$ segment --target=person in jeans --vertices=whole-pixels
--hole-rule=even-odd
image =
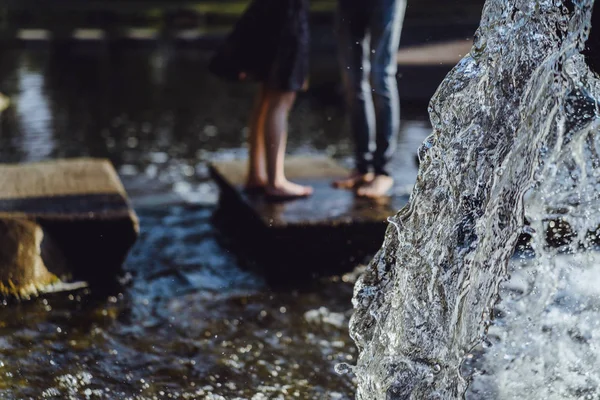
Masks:
[[[351,175],[345,179],[334,182],[335,187],[346,189],[356,189],[358,196],[374,198],[383,196],[393,187],[393,180],[387,169],[387,165],[394,150],[400,124],[399,96],[396,78],[397,66],[397,55],[406,6],[406,0],[338,0],[337,29],[339,53],[355,145],[355,168]]]

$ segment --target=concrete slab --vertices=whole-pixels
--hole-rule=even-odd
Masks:
[[[274,267],[288,277],[299,269],[308,274],[318,274],[337,273],[353,267],[365,257],[374,254],[379,248],[383,240],[387,225],[387,219],[407,203],[408,196],[394,196],[378,202],[357,198],[352,192],[331,188],[332,179],[346,176],[351,172],[327,157],[287,157],[286,162],[286,173],[291,180],[314,187],[315,193],[311,197],[284,202],[270,202],[261,195],[246,194],[243,190],[243,184],[246,173],[246,160],[212,162],[210,166],[212,175],[221,189],[221,217],[227,220],[247,247],[251,247],[260,258],[268,266]],[[282,264],[287,267],[281,271]],[[272,272],[273,268],[266,267]]]
[[[60,281],[82,280],[94,285],[110,282],[115,279],[128,252],[135,241],[139,230],[137,217],[131,208],[124,189],[117,175],[109,161],[94,159],[72,159],[29,164],[0,165],[0,294],[16,294],[22,297],[34,291],[43,291],[43,286]]]
[[[61,196],[105,194],[111,193],[125,197],[125,190],[110,162],[102,159],[84,159],[59,160],[27,164],[0,164],[0,199],[4,200],[13,199],[42,198],[51,198]],[[43,208],[38,211],[43,212]]]
[[[211,170],[216,180],[225,192],[234,192],[239,201],[244,202],[267,227],[281,229],[298,225],[303,226],[309,225],[327,227],[340,225],[369,224],[384,224],[389,216],[394,214],[406,203],[407,197],[392,197],[377,201],[357,198],[352,191],[334,189],[331,185],[332,180],[350,175],[350,171],[342,167],[333,160],[325,157],[289,157],[286,161],[286,174],[289,179],[299,183],[314,186],[315,192],[311,197],[284,202],[274,202],[266,200],[264,196],[249,194],[243,191],[243,185],[246,174],[246,160],[215,162],[211,163]]]

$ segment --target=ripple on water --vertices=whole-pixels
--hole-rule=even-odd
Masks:
[[[348,306],[352,290],[351,283],[340,280],[325,281],[308,291],[270,291],[261,278],[244,269],[236,257],[222,250],[217,239],[219,234],[211,224],[212,208],[167,207],[169,208],[139,210],[143,236],[127,261],[126,270],[133,275],[132,285],[121,292],[98,298],[84,291],[68,294],[57,294],[17,306],[0,308],[0,320],[5,321],[0,339],[0,350],[5,366],[1,368],[0,398],[95,399],[250,399],[254,398],[283,399],[351,399],[354,388],[352,377],[336,375],[335,364],[354,360],[355,350],[347,334]]]

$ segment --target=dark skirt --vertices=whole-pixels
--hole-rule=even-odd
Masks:
[[[308,74],[309,40],[308,9],[308,0],[253,0],[224,43],[217,52],[210,64],[210,70],[217,75],[228,80],[239,80],[242,75],[251,80],[263,83],[267,88],[284,91],[298,91],[305,88]]]

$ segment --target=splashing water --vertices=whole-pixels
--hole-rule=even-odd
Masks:
[[[476,376],[472,395],[483,399],[528,398],[583,398],[599,394],[594,391],[599,382],[600,356],[597,349],[598,291],[580,283],[597,271],[598,260],[587,254],[573,254],[591,247],[591,234],[598,228],[600,171],[597,140],[599,83],[581,55],[589,32],[593,0],[487,0],[472,51],[448,75],[431,102],[430,113],[434,131],[420,150],[421,168],[409,205],[392,218],[383,246],[355,287],[351,333],[360,351],[357,366],[352,368],[358,379],[357,399],[455,399],[464,397],[473,372],[485,368],[492,376]],[[504,316],[491,328],[497,340],[468,372],[466,366],[486,337],[499,294],[508,300],[500,306]],[[510,261],[521,233],[535,233],[531,243],[535,254],[530,260],[514,260],[510,267],[517,274],[507,282]],[[545,233],[559,230],[557,224],[570,226],[573,234],[562,238],[558,249],[548,249]]]

